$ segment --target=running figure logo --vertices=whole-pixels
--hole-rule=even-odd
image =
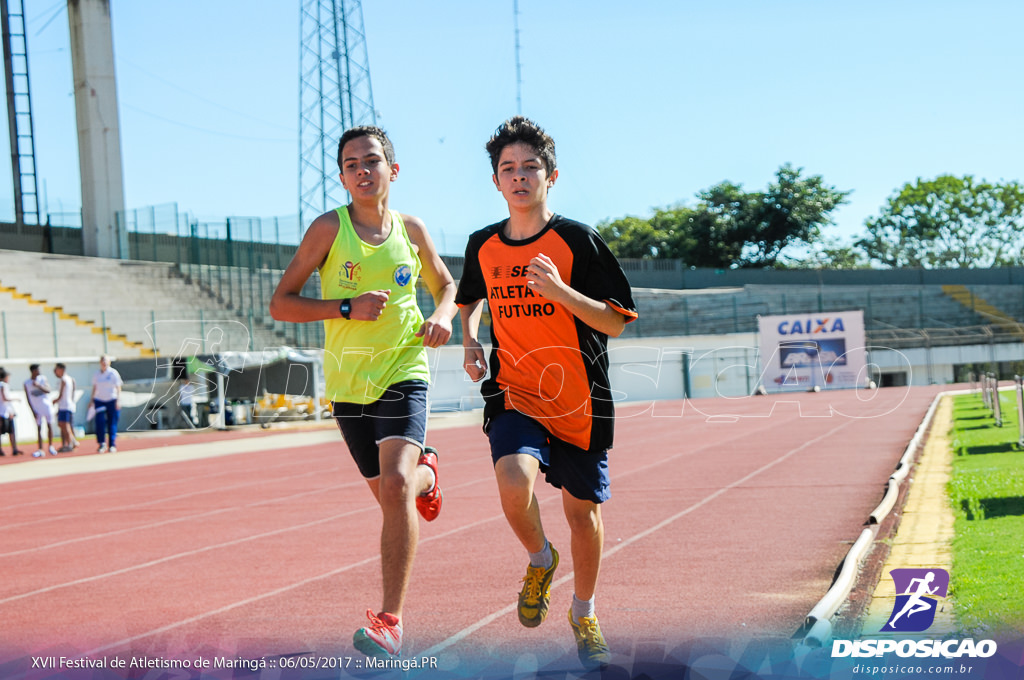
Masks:
[[[939,598],[945,598],[948,592],[949,574],[944,569],[936,568],[923,569],[917,568],[892,569],[890,573],[894,581],[897,595],[892,615],[883,627],[881,632],[922,632],[931,626],[934,620]]]

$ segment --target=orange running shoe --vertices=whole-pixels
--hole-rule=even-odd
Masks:
[[[438,481],[438,466],[437,449],[428,446],[424,448],[419,458],[418,465],[425,465],[433,471],[435,478],[434,486],[431,490],[418,496],[415,501],[417,510],[426,521],[432,521],[437,518],[441,510],[443,496]]]
[[[380,658],[386,658],[397,655],[401,652],[402,636],[402,627],[399,619],[392,614],[385,612],[375,615],[372,610],[367,609],[367,615],[372,625],[357,630],[353,639],[354,646],[365,655]]]

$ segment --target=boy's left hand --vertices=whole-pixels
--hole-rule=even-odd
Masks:
[[[436,319],[433,315],[426,319],[415,335],[417,337],[423,337],[423,346],[434,348],[439,347],[447,343],[451,336],[452,332],[451,320],[443,317]]]
[[[527,270],[527,285],[533,290],[546,298],[554,300],[558,299],[565,285],[554,262],[546,255],[540,253],[531,260]]]

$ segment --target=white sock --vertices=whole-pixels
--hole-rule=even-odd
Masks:
[[[434,472],[430,467],[426,466],[422,466],[429,474],[430,479],[430,483],[426,491],[424,491],[422,495],[431,493],[434,489],[436,485],[436,476]]]
[[[545,569],[549,569],[553,563],[553,556],[550,544],[545,538],[545,544],[543,549],[536,553],[529,553],[531,567],[541,567]]]
[[[577,621],[583,617],[595,617],[595,597],[593,596],[588,600],[579,600],[574,593],[572,605],[573,618]]]

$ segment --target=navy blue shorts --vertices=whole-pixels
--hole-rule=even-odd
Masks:
[[[546,481],[557,488],[563,488],[575,498],[601,504],[610,498],[610,482],[607,451],[587,452],[568,444],[553,436],[536,421],[517,411],[505,411],[494,417],[489,424],[488,434],[491,448],[492,461],[496,464],[499,459],[507,455],[520,454],[530,455],[538,460]]]
[[[57,417],[59,423],[72,423],[73,421],[74,412],[71,410],[58,410]]]
[[[387,439],[403,439],[423,448],[425,440],[428,410],[427,400],[428,384],[421,380],[412,380],[392,384],[380,399],[369,404],[361,404],[346,402],[333,402],[333,415],[362,476],[367,479],[374,479],[380,476],[379,444]]]

